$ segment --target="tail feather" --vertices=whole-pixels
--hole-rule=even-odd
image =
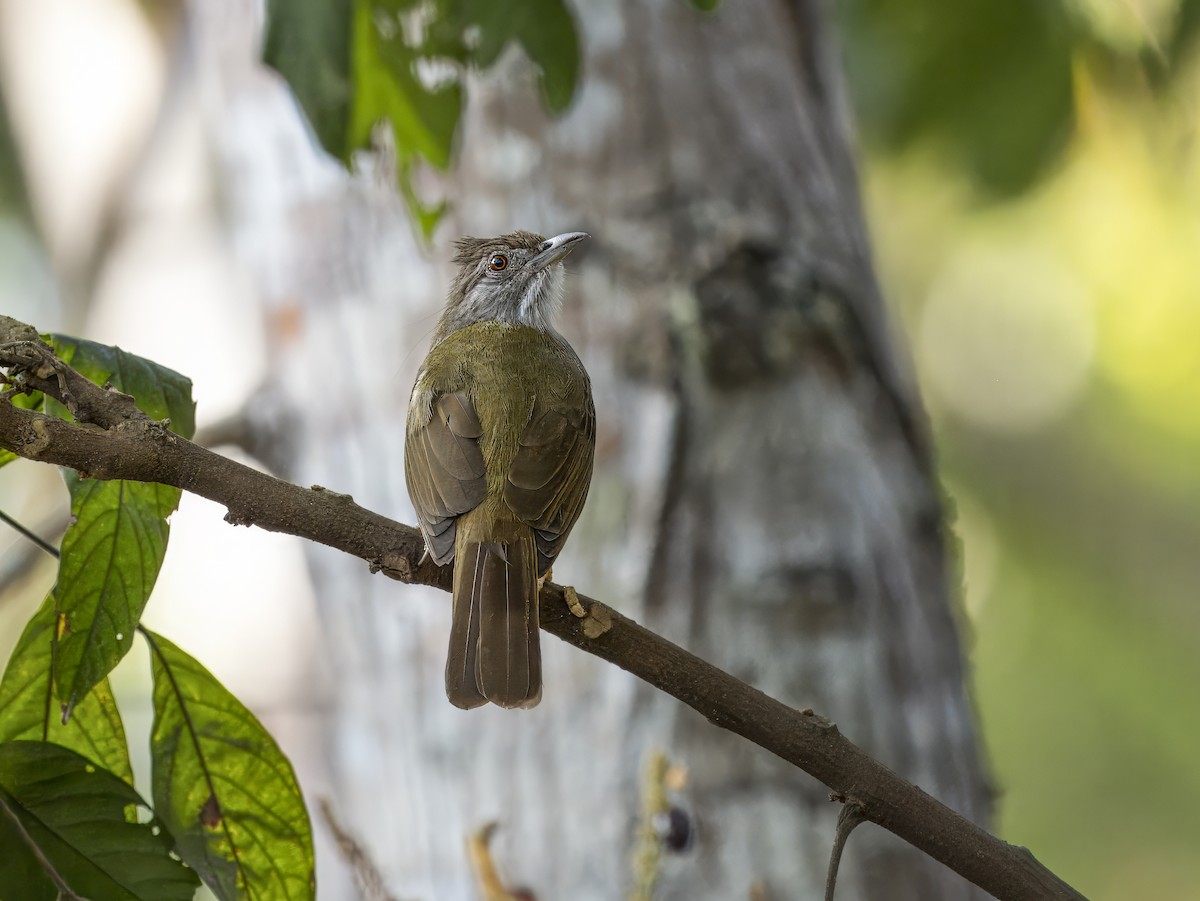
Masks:
[[[452,621],[445,679],[447,696],[453,705],[469,710],[487,702],[487,698],[481,694],[477,682],[480,615],[479,599],[483,564],[487,555],[483,546],[478,543],[466,544],[456,550],[453,589]]]
[[[459,522],[455,565],[453,618],[446,676],[447,695],[456,706],[473,707],[489,701],[503,707],[533,707],[541,697],[541,675],[538,615],[537,554],[532,529],[518,522],[491,523],[485,540],[472,523]]]

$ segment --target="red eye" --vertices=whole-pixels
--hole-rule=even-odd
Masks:
[[[508,260],[506,256],[502,254],[496,254],[490,259],[489,268],[493,271],[497,271],[498,272],[504,270],[508,264]]]

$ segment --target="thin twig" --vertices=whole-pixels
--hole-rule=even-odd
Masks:
[[[18,532],[42,550],[51,555],[57,558],[59,555],[58,549],[25,526],[10,516],[2,510],[0,510],[0,521],[2,521]]]
[[[394,897],[388,892],[384,878],[370,856],[359,843],[340,823],[328,798],[322,797],[318,803],[318,809],[324,822],[332,834],[342,857],[351,868],[364,901],[395,901]]]
[[[851,832],[865,820],[862,808],[853,800],[840,799],[844,801],[844,805],[839,813],[827,875],[825,894],[825,901],[833,901],[834,897],[837,876],[843,851],[847,840]],[[839,800],[836,796],[830,800]]]

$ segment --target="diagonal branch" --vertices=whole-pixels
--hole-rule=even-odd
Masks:
[[[133,408],[127,396],[92,384],[56,358],[29,327],[0,316],[0,364],[19,380],[71,406],[82,425],[13,406],[10,393],[0,396],[0,446],[32,460],[70,467],[92,478],[157,482],[178,487],[225,505],[230,524],[255,526],[316,541],[366,560],[373,570],[405,582],[449,589],[451,572],[425,559],[421,533],[357,505],[351,497],[318,487],[303,488],[260,472],[187,441]],[[809,773],[829,787],[837,798],[858,806],[863,820],[882,826],[1000,899],[1083,899],[1081,895],[1054,875],[1027,850],[994,837],[905,780],[842,736],[835,724],[809,710],[795,710],[642,627],[601,602],[579,595],[586,616],[571,614],[562,585],[545,584],[540,627],[570,644],[619,666],[695,709],[716,725],[740,735]]]

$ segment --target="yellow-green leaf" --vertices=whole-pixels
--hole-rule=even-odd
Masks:
[[[23,739],[50,741],[73,750],[132,785],[133,777],[123,724],[107,679],[101,679],[77,705],[70,721],[64,726],[52,701],[51,678],[54,649],[55,610],[52,595],[48,597],[26,626],[0,680],[0,742]]]
[[[177,850],[220,899],[311,899],[316,897],[311,825],[292,766],[262,724],[197,661],[161,636],[145,632],[152,654],[155,717],[151,738],[154,808],[177,838]]]
[[[115,667],[131,646],[134,633],[165,556],[169,528],[166,519],[179,502],[179,489],[151,483],[85,480],[70,470],[65,475],[71,495],[72,522],[62,542],[56,597],[57,608],[64,618],[56,665],[56,690],[69,712],[85,694]]]
[[[72,522],[63,539],[55,597],[58,612],[64,617],[56,656],[55,687],[67,718],[86,693],[108,674],[130,648],[133,635],[161,567],[169,532],[167,518],[177,506],[181,492],[175,487],[129,481],[94,481],[69,471],[64,475],[71,495]],[[133,395],[139,408],[154,420],[170,420],[170,429],[189,438],[195,430],[190,380],[170,369],[117,348],[53,334],[49,340],[58,355],[90,380]],[[46,411],[67,417],[62,405],[46,399]]]

